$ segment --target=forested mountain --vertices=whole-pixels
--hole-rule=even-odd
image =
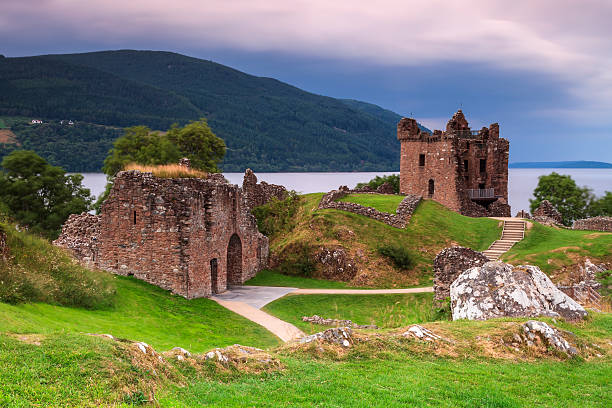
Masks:
[[[214,132],[226,142],[228,148],[223,171],[241,171],[248,167],[258,171],[366,171],[396,170],[399,165],[399,144],[396,139],[396,126],[400,116],[375,105],[349,100],[341,100],[309,93],[274,79],[252,76],[216,63],[167,52],[123,50],[89,53],[0,59],[0,115],[39,118],[46,120],[72,119],[101,125],[122,127],[143,124],[163,131],[173,122],[183,123],[206,116]],[[75,149],[78,155],[85,149],[92,156],[88,162],[99,163],[105,155],[91,145],[97,131],[92,127],[85,137],[71,135],[70,143],[76,146],[86,142],[89,147]],[[36,146],[36,135],[18,128],[16,133],[21,143],[26,132],[29,146],[46,156],[53,147],[47,128],[41,138],[45,144],[44,150]],[[58,150],[49,160],[72,171],[83,171],[82,165],[67,157]],[[108,146],[108,128],[98,126],[100,145]],[[40,125],[35,132],[42,132]]]

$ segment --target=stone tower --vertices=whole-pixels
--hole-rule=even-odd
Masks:
[[[415,119],[403,118],[398,124],[397,134],[401,145],[400,174],[400,192],[404,194],[414,194],[433,199],[453,210],[469,216],[510,216],[510,208],[508,204],[508,167],[509,141],[499,137],[499,125],[495,123],[478,131],[472,131],[462,111],[458,110],[448,122],[445,131],[435,130],[432,134],[421,130]]]

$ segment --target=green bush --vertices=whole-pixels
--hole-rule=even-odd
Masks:
[[[313,272],[317,269],[312,254],[312,247],[305,243],[298,242],[289,245],[283,250],[279,257],[280,261],[276,269],[283,274],[287,275],[307,277],[312,277]]]
[[[403,269],[408,269],[412,268],[415,264],[414,256],[409,250],[402,246],[390,244],[384,245],[378,248],[378,252],[382,255],[388,258],[393,261],[394,265],[398,268]]]
[[[290,191],[286,199],[280,200],[274,198],[268,203],[264,205],[256,207],[251,211],[256,218],[259,231],[267,236],[272,236],[276,234],[290,232],[296,226],[296,215],[300,207],[302,199],[295,191]]]
[[[400,190],[400,185],[399,187],[400,181],[398,173],[393,175],[383,176],[377,176],[373,179],[366,183],[358,183],[356,188],[362,188],[367,185],[373,189],[379,188],[378,187],[386,182],[387,182],[393,186],[394,192],[395,194],[399,194]]]

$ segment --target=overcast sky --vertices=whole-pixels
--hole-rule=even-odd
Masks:
[[[312,92],[337,97],[358,99],[374,103],[406,116],[413,116],[429,127],[441,128],[456,109],[462,107],[474,129],[499,121],[502,135],[511,140],[511,161],[596,160],[612,162],[612,0],[563,0],[497,1],[487,0],[407,1],[306,0],[302,1],[208,0],[3,0],[0,15],[0,54],[16,56],[128,48],[174,51],[222,63],[255,75],[273,77]]]

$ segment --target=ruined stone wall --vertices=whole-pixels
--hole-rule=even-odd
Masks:
[[[338,190],[334,190],[324,195],[319,204],[319,209],[334,209],[346,211],[361,215],[363,215],[397,228],[404,228],[408,224],[413,213],[421,200],[420,196],[409,194],[403,199],[398,206],[395,214],[391,214],[379,211],[371,207],[367,207],[356,203],[337,201],[349,194],[357,192],[361,193],[376,194],[379,193],[349,190],[346,186],[341,186]]]
[[[572,228],[578,230],[586,230],[603,231],[612,232],[612,217],[599,216],[597,217],[587,218],[574,221]]]
[[[475,251],[469,248],[461,247],[450,247],[442,250],[436,257],[433,262],[434,280],[434,300],[439,304],[450,297],[450,286],[460,274],[469,269],[476,266],[481,266],[488,262],[488,258],[480,252]]]
[[[562,216],[558,210],[547,200],[543,200],[540,204],[538,208],[533,212],[532,216],[533,220],[543,224],[549,225],[562,224]]]
[[[229,284],[242,284],[267,265],[268,257],[268,239],[258,232],[255,219],[250,212],[250,208],[239,187],[228,184],[222,177],[171,179],[158,178],[149,173],[129,171],[117,174],[110,196],[103,204],[100,218],[85,214],[71,217],[56,244],[70,249],[78,259],[85,259],[91,250],[95,266],[122,275],[130,275],[189,298],[203,297],[226,290]],[[97,225],[95,245],[88,242],[86,233],[89,220]]]
[[[4,260],[7,259],[9,255],[9,251],[6,234],[3,229],[1,225],[0,228],[0,260]]]
[[[247,204],[251,209],[255,207],[263,205],[275,198],[279,200],[282,200],[286,198],[288,193],[285,187],[280,185],[270,184],[263,182],[258,184],[256,175],[252,171],[251,169],[247,169],[245,172],[242,188]]]
[[[418,194],[435,200],[453,210],[469,216],[510,216],[510,208],[507,203],[508,191],[508,164],[509,144],[506,139],[499,138],[499,126],[495,123],[488,128],[484,127],[478,132],[471,131],[462,112],[458,111],[448,123],[446,132],[436,131],[432,134],[422,132],[414,119],[403,118],[398,125],[398,138],[401,144],[400,173],[400,192],[405,193]],[[469,198],[467,189],[489,189],[493,188],[497,199],[475,201]],[[433,195],[431,186],[433,181]]]
[[[61,235],[52,244],[65,248],[77,259],[87,266],[96,266],[99,247],[100,225],[100,217],[87,213],[80,214],[71,214],[63,226]]]

